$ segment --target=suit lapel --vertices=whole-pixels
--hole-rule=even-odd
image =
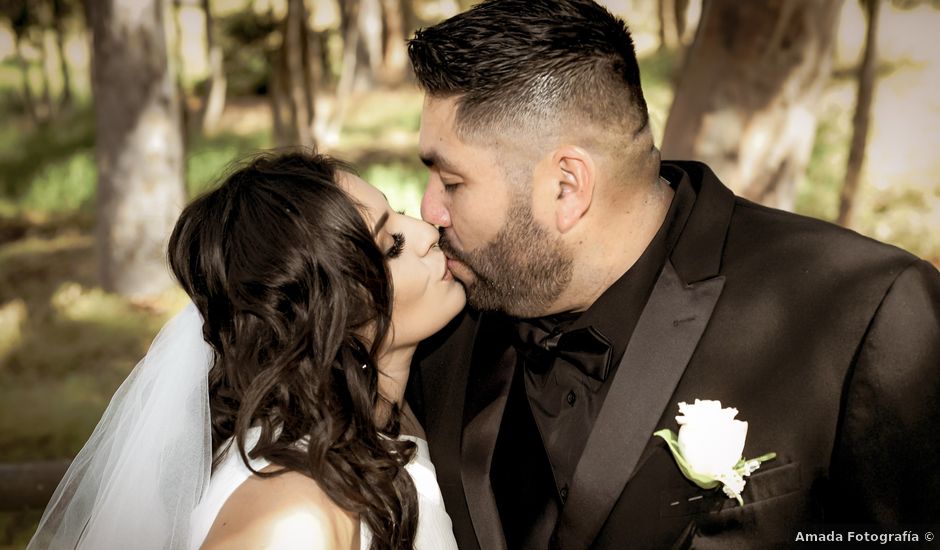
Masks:
[[[592,544],[633,473],[662,417],[707,325],[724,286],[724,277],[719,275],[726,236],[735,203],[734,194],[722,184],[706,165],[696,162],[663,162],[661,173],[671,181],[691,185],[696,194],[694,206],[647,302],[617,370],[575,473],[568,498],[556,528],[555,537],[559,548],[587,548]]]
[[[464,409],[464,423],[461,450],[461,477],[470,514],[480,547],[487,550],[505,549],[506,545],[496,502],[490,480],[491,463],[514,372],[514,357],[507,357],[512,352],[507,336],[507,321],[501,317],[490,315],[483,318],[477,342],[485,343],[477,347],[473,354],[468,380]]]
[[[642,314],[618,368],[576,471],[569,495],[556,531],[560,548],[587,548],[595,538],[629,479],[667,406],[674,391],[708,322],[724,285],[724,277],[717,277],[692,285],[685,285],[680,279],[672,263],[667,261]]]
[[[476,535],[465,498],[461,470],[461,441],[464,413],[464,406],[473,348],[480,326],[480,315],[466,310],[438,334],[419,345],[409,381],[409,400],[422,422],[427,434],[431,456],[442,491],[447,510],[452,519],[455,536],[467,549],[474,549],[470,541],[476,541]]]

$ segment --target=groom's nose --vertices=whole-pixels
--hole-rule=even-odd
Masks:
[[[445,203],[445,194],[443,186],[440,181],[432,176],[429,180],[421,202],[421,215],[424,220],[434,225],[442,227],[449,227],[451,224],[450,214]]]

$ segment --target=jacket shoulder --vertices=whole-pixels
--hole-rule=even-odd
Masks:
[[[736,197],[727,239],[727,258],[742,257],[786,271],[790,269],[808,269],[821,270],[833,275],[846,274],[860,270],[897,274],[918,260],[916,256],[896,246],[881,242],[829,222],[764,206]]]

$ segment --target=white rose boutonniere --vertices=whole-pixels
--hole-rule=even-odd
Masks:
[[[679,403],[680,416],[675,417],[680,426],[678,436],[669,429],[660,430],[652,434],[665,440],[684,476],[704,489],[712,489],[721,485],[725,494],[730,498],[734,498],[743,506],[741,494],[745,485],[744,477],[748,476],[760,467],[761,463],[775,458],[777,453],[769,453],[753,459],[745,460],[742,455],[748,428],[747,422],[734,419],[739,412],[734,408],[722,408],[721,401],[697,400],[693,404]]]

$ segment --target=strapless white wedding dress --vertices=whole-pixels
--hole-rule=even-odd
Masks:
[[[418,495],[419,519],[415,546],[415,550],[457,550],[451,520],[446,511],[436,476],[435,468],[431,462],[427,442],[422,439],[411,436],[400,436],[417,444],[417,451],[410,463],[405,468],[413,480]],[[223,505],[236,489],[253,474],[242,461],[236,448],[232,446],[227,450],[224,458],[212,475],[206,493],[192,514],[190,549],[198,549],[202,544]],[[372,535],[365,523],[361,523],[360,550],[366,550],[371,546]],[[263,459],[249,459],[254,470],[260,470],[268,466],[269,462]],[[252,430],[248,435],[246,448],[251,448],[257,439],[257,432]]]

